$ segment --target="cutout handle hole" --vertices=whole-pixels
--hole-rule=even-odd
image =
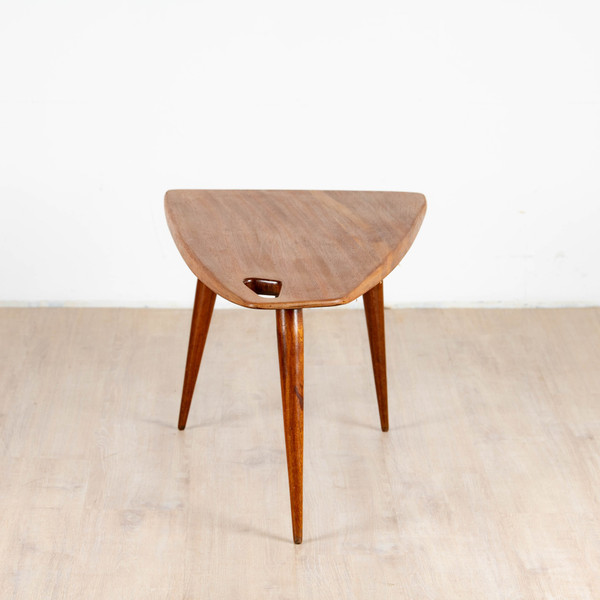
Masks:
[[[282,281],[252,277],[243,279],[243,283],[256,294],[262,297],[271,298],[277,298],[281,291],[282,285]]]

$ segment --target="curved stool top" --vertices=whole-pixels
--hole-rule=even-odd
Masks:
[[[165,195],[165,208],[168,224],[178,249],[195,276],[217,294],[236,304],[251,308],[282,309],[340,305],[352,301],[372,288],[392,271],[409,249],[419,229],[426,210],[426,200],[422,194],[396,192],[237,190],[170,190]]]

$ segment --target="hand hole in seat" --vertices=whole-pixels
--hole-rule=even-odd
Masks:
[[[281,291],[282,285],[282,281],[252,277],[243,279],[243,283],[256,294],[262,297],[271,298],[277,298]]]

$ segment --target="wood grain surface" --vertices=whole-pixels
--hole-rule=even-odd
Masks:
[[[219,295],[234,303],[251,308],[297,308],[345,304],[364,294],[391,272],[409,249],[419,229],[426,210],[426,199],[422,194],[395,192],[231,190],[171,190],[165,195],[165,208],[168,224],[178,249],[195,276]],[[262,291],[272,295],[263,298]]]
[[[381,282],[363,295],[363,300],[369,340],[376,392],[380,418],[381,429],[386,433],[389,429],[389,421],[387,387],[387,378],[385,336],[385,329],[383,283]]]
[[[184,430],[186,425],[200,365],[209,329],[216,296],[214,292],[204,285],[201,281],[197,279],[196,291],[190,331],[184,379],[178,424],[178,430]]]
[[[303,521],[303,440],[304,418],[304,336],[302,309],[282,309],[276,311],[277,334],[284,430],[290,497],[293,539],[296,544],[302,543]]]
[[[177,430],[176,419],[191,311],[134,309],[0,309],[0,599],[135,600],[281,598],[324,599],[546,599],[593,600],[600,597],[600,309],[540,310],[390,310],[386,315],[389,402],[393,417],[388,434],[380,433],[364,315],[358,310],[304,311],[305,355],[304,542],[294,546],[289,535],[289,496],[273,314],[266,311],[215,310],[185,434]]]

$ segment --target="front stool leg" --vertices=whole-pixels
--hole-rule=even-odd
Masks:
[[[383,283],[381,282],[365,293],[363,297],[369,340],[376,390],[382,432],[389,430],[386,366],[383,291]]]
[[[198,280],[196,290],[188,349],[178,426],[180,431],[185,428],[201,360],[208,332],[216,296],[214,292]]]
[[[302,309],[276,309],[277,332],[284,426],[292,521],[294,543],[298,544],[302,542],[303,468],[303,381],[304,377],[303,338],[303,320]]]

